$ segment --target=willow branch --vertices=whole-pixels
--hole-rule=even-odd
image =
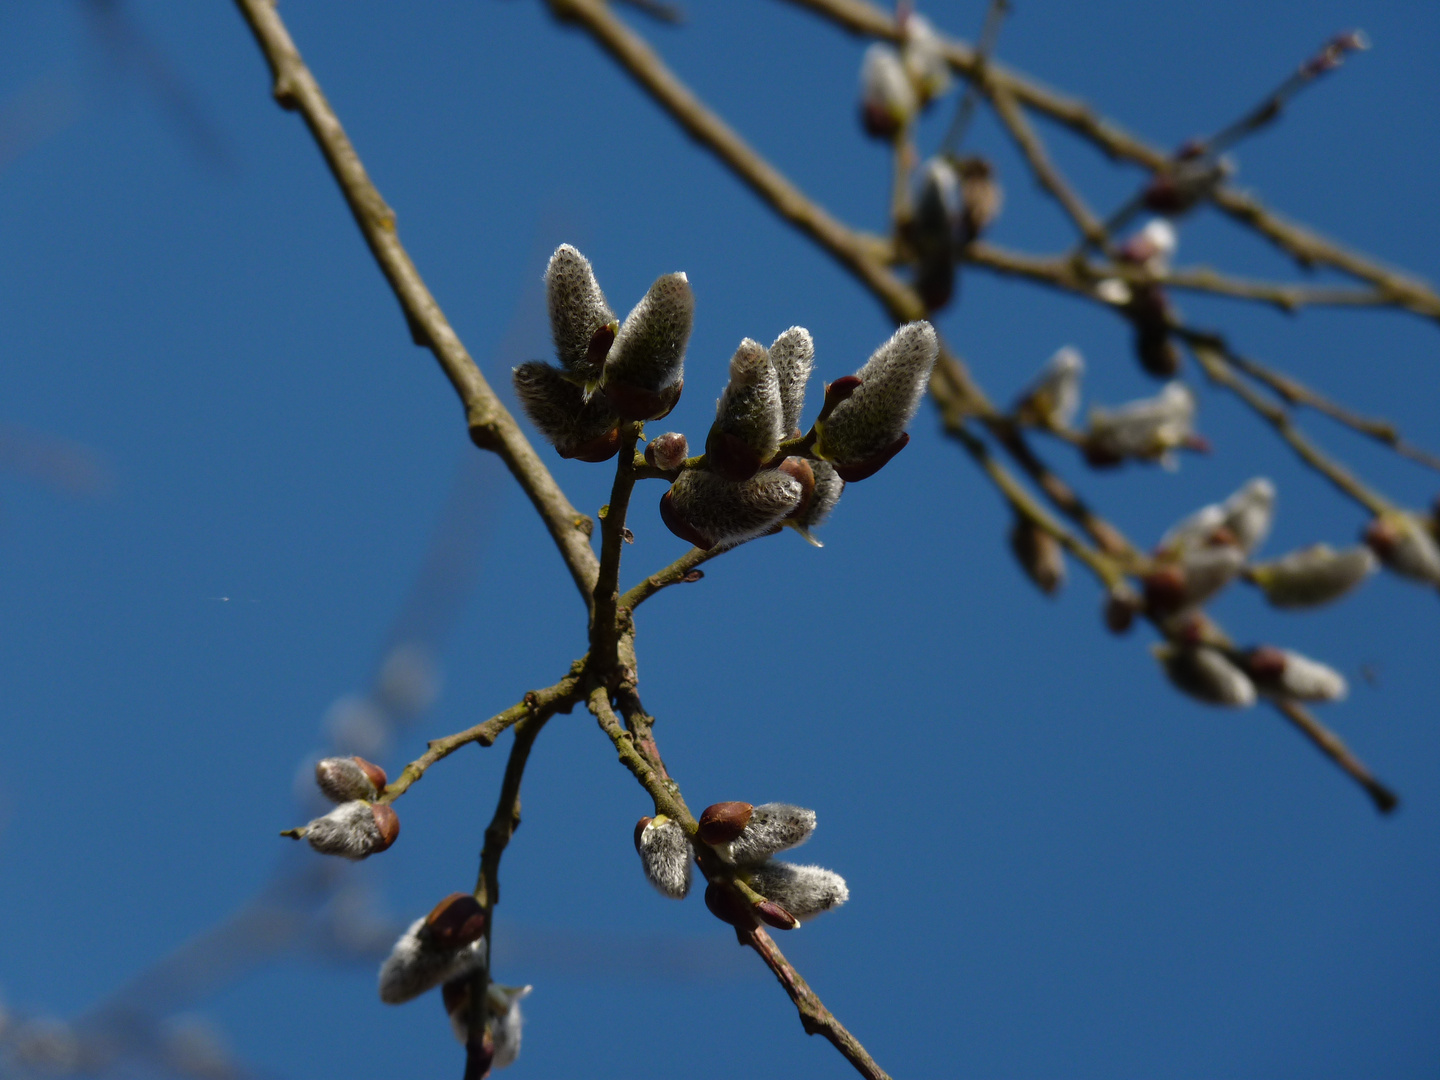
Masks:
[[[1107,230],[1081,197],[1052,163],[1044,143],[1027,119],[1011,91],[997,84],[987,84],[985,88],[998,117],[1017,145],[1040,185],[1063,208],[1085,240],[1102,248],[1107,241]]]
[[[1179,328],[1176,332],[1190,347],[1192,353],[1210,380],[1234,393],[1272,426],[1276,431],[1307,464],[1327,479],[1343,493],[1376,516],[1393,508],[1388,500],[1365,484],[1340,463],[1322,450],[1294,426],[1289,410],[1267,398],[1244,381],[1232,367],[1222,344],[1213,336]]]
[[[462,402],[472,440],[480,447],[497,453],[528,496],[546,525],[581,594],[589,601],[597,571],[597,561],[589,541],[589,519],[575,510],[491,388],[442,311],[398,238],[395,215],[375,187],[336,115],[304,62],[271,0],[235,0],[271,69],[274,97],[282,107],[299,111],[322,153],[372,253],[402,307],[414,340],[430,349]]]
[[[622,425],[620,446],[610,500],[602,512],[601,523],[602,547],[592,606],[591,656],[604,672],[615,665],[617,642],[620,631],[617,619],[618,603],[618,578],[622,552],[627,534],[626,524],[629,502],[636,478],[634,463],[640,425],[632,423]]]
[[[1434,470],[1440,471],[1440,457],[1403,439],[1395,425],[1387,420],[1362,416],[1342,406],[1290,376],[1228,350],[1227,357],[1231,364],[1252,378],[1262,383],[1291,405],[1302,405],[1328,416],[1340,424],[1389,446],[1398,454]]]
[[[676,584],[698,581],[704,574],[696,568],[723,553],[723,549],[715,548],[707,550],[693,547],[691,550],[660,571],[647,577],[620,597],[618,607],[633,611],[643,602],[663,589]]]
[[[399,776],[388,785],[378,802],[392,803],[422,777],[431,766],[467,744],[474,743],[487,747],[492,745],[502,732],[529,717],[542,717],[545,721],[556,712],[567,711],[583,697],[584,661],[574,663],[570,674],[552,686],[528,693],[521,701],[480,724],[461,732],[429,742],[425,753],[407,765]]]
[[[1388,814],[1398,806],[1399,800],[1397,795],[1373,776],[1362,762],[1357,759],[1342,740],[1298,702],[1286,700],[1272,702],[1276,709],[1317,746],[1319,750],[1363,787],[1381,813]]]
[[[925,317],[925,310],[917,295],[874,256],[873,247],[861,235],[847,227],[810,199],[751,147],[726,122],[700,101],[638,34],[614,15],[602,0],[546,0],[556,18],[581,25],[694,139],[715,155],[781,217],[813,239],[884,302],[892,317],[903,323]]]
[[[1391,303],[1428,317],[1440,319],[1440,296],[1426,283],[1386,267],[1303,226],[1293,223],[1270,211],[1251,193],[1223,186],[1210,195],[1213,203],[1223,212],[1262,235],[1304,265],[1326,264],[1370,283],[1388,295]],[[958,39],[945,39],[944,47],[947,60],[955,72],[972,81],[980,78],[1008,92],[1020,104],[1046,116],[1085,139],[1111,159],[1131,162],[1154,172],[1172,165],[1172,154],[1147,143],[1096,112],[1084,101],[1053,91],[1029,77],[990,60],[983,60],[976,49]],[[864,0],[790,0],[857,35],[899,41],[902,33],[891,14]]]
[[[889,1080],[888,1076],[876,1063],[863,1046],[827,1009],[762,928],[737,931],[743,942],[755,949],[777,977],[795,1005],[806,1033],[823,1035],[867,1080]],[[689,836],[695,836],[697,826],[674,781],[665,774],[662,763],[657,769],[637,746],[637,736],[623,725],[611,706],[607,689],[598,686],[589,693],[587,704],[602,730],[611,740],[621,761],[651,796],[657,814],[663,814],[677,821]],[[718,860],[699,853],[702,868],[709,878]]]

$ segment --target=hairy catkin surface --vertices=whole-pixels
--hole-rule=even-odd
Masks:
[[[615,383],[657,392],[670,388],[683,378],[683,361],[692,326],[694,299],[685,273],[673,273],[659,277],[622,323],[604,366],[604,379],[607,384]]]
[[[938,352],[938,338],[929,322],[914,322],[901,327],[889,340],[878,348],[858,373],[862,383],[851,396],[838,405],[824,425],[821,443],[824,456],[830,461],[841,464],[860,463],[878,454],[902,435],[914,415],[925,392]]]
[[[814,355],[813,339],[805,327],[793,326],[779,335],[769,349],[769,358],[776,375],[781,400],[783,437],[788,438],[799,430],[804,407],[806,387],[813,369]]]
[[[789,804],[769,803],[755,807],[745,828],[737,839],[731,842],[725,854],[737,865],[757,864],[774,854],[802,844],[813,832],[817,823],[814,811]]]
[[[613,321],[615,317],[604,297],[589,261],[574,246],[562,245],[552,256],[545,275],[550,322],[557,358],[562,366],[573,374],[587,378],[599,376],[586,359],[592,336],[599,327]]]
[[[770,860],[746,872],[748,882],[758,893],[779,904],[802,922],[847,901],[849,896],[847,884],[839,874],[819,866],[790,864]]]

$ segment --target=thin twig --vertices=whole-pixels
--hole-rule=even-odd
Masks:
[[[640,425],[626,422],[621,429],[621,442],[610,501],[601,515],[602,549],[594,593],[590,633],[591,643],[590,657],[604,672],[616,664],[616,647],[620,631],[617,621],[618,579],[630,498],[635,482],[635,448],[640,432]]]
[[[1108,234],[1104,225],[1051,161],[1044,143],[1027,119],[1011,91],[1000,85],[982,84],[1003,125],[1017,144],[1040,185],[1059,203],[1086,241],[1102,248],[1107,242]]]
[[[1226,356],[1232,364],[1246,374],[1267,386],[1289,404],[1306,406],[1331,418],[1342,425],[1387,445],[1400,455],[1436,471],[1440,471],[1440,457],[1403,439],[1395,425],[1391,421],[1363,416],[1335,402],[1290,376],[1228,350]]]
[[[697,567],[728,550],[716,547],[709,550],[694,548],[663,569],[649,576],[622,595],[617,603],[619,608],[634,611],[640,604],[666,587],[683,582],[692,582],[698,580]]]
[[[979,78],[969,81],[941,145],[940,153],[951,156],[957,155],[975,113]],[[977,46],[976,55],[977,70],[982,72],[994,51],[1004,19],[1010,10],[1009,0],[990,0]]]
[[[1294,426],[1290,412],[1285,407],[1270,400],[1241,379],[1229,362],[1224,345],[1213,335],[1177,328],[1175,333],[1188,343],[1194,357],[1211,381],[1234,393],[1272,426],[1302,459],[1343,493],[1376,516],[1393,508],[1388,500],[1365,484],[1346,468],[1316,445]]]
[[[566,711],[583,697],[584,661],[576,661],[570,674],[550,687],[528,693],[521,701],[470,729],[429,742],[425,753],[407,765],[398,777],[388,785],[378,802],[393,803],[434,764],[471,742],[490,747],[503,731],[529,716],[538,715],[546,718],[558,711]]]
[[[472,441],[501,457],[544,521],[582,596],[589,600],[599,565],[589,541],[589,519],[576,511],[491,388],[444,315],[397,236],[395,216],[370,179],[339,120],[304,62],[271,0],[235,0],[271,68],[274,98],[282,107],[300,111],[343,194],[366,241],[402,307],[415,342],[430,348],[462,402]]]
[[[1399,804],[1398,796],[1373,776],[1361,761],[1357,759],[1341,739],[1297,702],[1286,700],[1272,702],[1279,712],[1289,720],[1316,745],[1318,749],[1363,787],[1383,815],[1392,812]]]
[[[1267,238],[1303,265],[1328,265],[1372,284],[1388,295],[1394,305],[1440,320],[1440,295],[1424,282],[1384,266],[1305,227],[1286,220],[1265,207],[1258,198],[1249,193],[1223,185],[1211,194],[1211,201],[1223,212]],[[945,54],[953,70],[970,80],[982,77],[991,84],[1008,90],[1020,104],[1047,116],[1088,141],[1111,159],[1131,162],[1153,172],[1171,165],[1171,152],[1151,145],[1099,114],[1083,101],[1057,92],[1032,79],[991,60],[980,64],[977,50],[960,40],[942,38]],[[902,32],[889,12],[864,0],[790,0],[857,35],[899,41]]]

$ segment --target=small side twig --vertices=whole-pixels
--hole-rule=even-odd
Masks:
[[[663,589],[675,584],[697,581],[702,575],[697,567],[723,553],[724,549],[714,548],[707,550],[693,547],[689,552],[654,574],[650,575],[620,597],[618,607],[634,611],[643,602]]]
[[[430,741],[424,754],[407,765],[398,777],[388,785],[378,801],[391,804],[421,778],[432,765],[470,743],[490,747],[504,730],[531,716],[540,716],[547,719],[556,712],[566,711],[582,698],[584,661],[573,664],[571,674],[550,687],[528,693],[524,699],[480,724],[452,735]]]
[[[1358,783],[1367,792],[1381,814],[1391,813],[1399,804],[1398,796],[1373,776],[1361,761],[1357,759],[1342,740],[1299,703],[1287,700],[1273,702],[1276,709],[1316,745],[1318,749]]]

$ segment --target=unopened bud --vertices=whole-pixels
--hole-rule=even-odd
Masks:
[[[747,883],[757,892],[782,907],[798,921],[803,922],[825,911],[844,904],[849,898],[848,887],[841,876],[827,869],[811,865],[797,865],[773,861],[768,861],[746,870]]]
[[[1068,428],[1079,409],[1081,394],[1081,382],[1085,366],[1081,352],[1070,346],[1065,346],[1053,354],[1042,369],[1037,379],[1022,395],[1014,409],[1017,418],[1023,423],[1031,423],[1053,429],[1062,430]]]
[[[713,804],[705,809],[698,822],[698,836],[701,841],[712,846],[727,844],[739,837],[750,820],[755,808],[751,803],[733,801]]]
[[[1112,633],[1119,635],[1128,632],[1132,627],[1135,616],[1143,607],[1143,600],[1127,585],[1121,584],[1111,589],[1107,596],[1103,611],[1105,624]]]
[[[684,831],[678,823],[663,814],[637,825],[636,845],[646,877],[659,892],[672,899],[683,899],[689,893],[692,877],[690,845]]]
[[[712,468],[726,479],[735,481],[747,480],[775,455],[787,431],[783,423],[783,407],[778,377],[765,348],[753,339],[743,339],[730,363],[728,383],[717,404],[716,418],[707,437],[706,452]]]
[[[687,469],[681,475],[661,499],[661,518],[675,535],[705,550],[732,546],[774,530],[799,503],[803,493],[800,484],[792,477],[777,469],[765,470],[742,482],[729,481],[707,470]]]
[[[1229,707],[1248,707],[1256,702],[1256,690],[1249,678],[1217,649],[1207,645],[1179,647],[1164,645],[1153,649],[1168,679],[1181,691],[1202,702]]]
[[[324,758],[315,767],[316,781],[322,793],[333,802],[342,803],[357,800],[374,800],[387,785],[386,773],[378,766],[357,756]]]
[[[470,975],[484,965],[487,953],[484,936],[480,934],[464,945],[453,947],[442,946],[440,939],[430,929],[426,917],[413,922],[396,942],[380,969],[378,983],[380,1001],[389,1004],[402,1004],[443,983],[448,983]],[[441,906],[451,902],[449,897]]]
[[[877,138],[891,139],[914,117],[919,105],[915,91],[899,55],[890,45],[876,42],[867,48],[862,63],[860,105],[862,125],[867,133]]]
[[[1003,205],[1003,190],[996,179],[994,169],[988,161],[979,157],[969,157],[958,160],[957,165],[961,183],[962,207],[962,225],[959,237],[960,246],[966,246],[981,235],[998,215]]]
[[[1066,572],[1063,550],[1059,542],[1051,534],[1025,518],[1017,518],[1010,531],[1009,538],[1011,548],[1026,575],[1044,594],[1053,595],[1064,583]]]
[[[927,159],[919,173],[920,181],[907,231],[908,240],[915,253],[917,265],[916,288],[929,311],[937,311],[949,301],[953,293],[956,273],[955,264],[963,226],[963,205],[960,179],[952,161],[943,155]]]
[[[456,892],[442,899],[425,918],[421,932],[436,949],[451,951],[470,945],[483,935],[486,923],[485,911],[472,894]]]
[[[1440,584],[1440,549],[1431,533],[1412,515],[1402,511],[1391,511],[1378,516],[1366,528],[1363,539],[1387,568],[1406,578],[1433,584]]]
[[[800,927],[800,920],[782,906],[767,899],[756,902],[753,906],[753,910],[758,919],[771,927],[782,930],[791,930]]]
[[[815,830],[816,816],[814,811],[785,803],[769,803],[756,806],[739,835],[727,844],[716,845],[717,853],[726,861],[736,865],[744,866],[756,864],[781,851],[798,846],[806,841]]]
[[[667,471],[678,468],[688,455],[688,441],[682,433],[668,432],[651,439],[646,446],[644,453],[645,460],[653,466]]]
[[[712,882],[707,885],[704,895],[704,901],[707,908],[716,918],[740,930],[748,930],[754,925],[754,919],[751,910],[733,889],[721,883]]]
[[[590,462],[604,461],[615,455],[619,447],[619,417],[604,396],[594,394],[587,401],[585,391],[552,366],[538,361],[529,361],[514,368],[512,377],[517,396],[523,409],[535,426],[563,457]]]
[[[769,359],[776,376],[782,407],[782,427],[784,438],[798,432],[804,406],[806,386],[813,370],[814,346],[812,337],[804,327],[794,326],[780,334],[768,350]]]
[[[342,804],[323,817],[313,820],[302,830],[298,830],[317,852],[359,860],[386,849],[393,844],[399,833],[398,817],[388,804],[371,803],[364,800],[355,800]]]
[[[1321,605],[1339,598],[1361,583],[1379,567],[1376,557],[1369,547],[1359,546],[1338,552],[1326,544],[1321,543],[1291,553],[1277,560],[1252,566],[1246,572],[1246,577],[1260,587],[1269,603],[1278,608],[1305,608]]]
[[[874,353],[857,374],[860,384],[846,399],[840,402],[823,422],[817,421],[816,455],[831,462],[842,479],[853,482],[866,478],[884,466],[908,441],[907,427],[925,393],[938,353],[938,337],[929,322],[919,321],[904,325]]]
[[[570,245],[561,245],[551,258],[545,276],[550,321],[557,358],[567,374],[583,383],[598,381],[601,369],[591,351],[592,340],[600,328],[613,322],[615,317],[605,299],[588,260]]]
[[[604,366],[603,381],[606,396],[621,417],[634,421],[660,419],[669,413],[679,399],[683,385],[684,356],[692,326],[694,299],[685,273],[673,273],[659,277],[621,325]]]
[[[1245,668],[1260,693],[1268,697],[1314,702],[1342,700],[1348,693],[1348,686],[1343,676],[1332,668],[1292,651],[1261,645],[1251,650],[1242,657]]]

